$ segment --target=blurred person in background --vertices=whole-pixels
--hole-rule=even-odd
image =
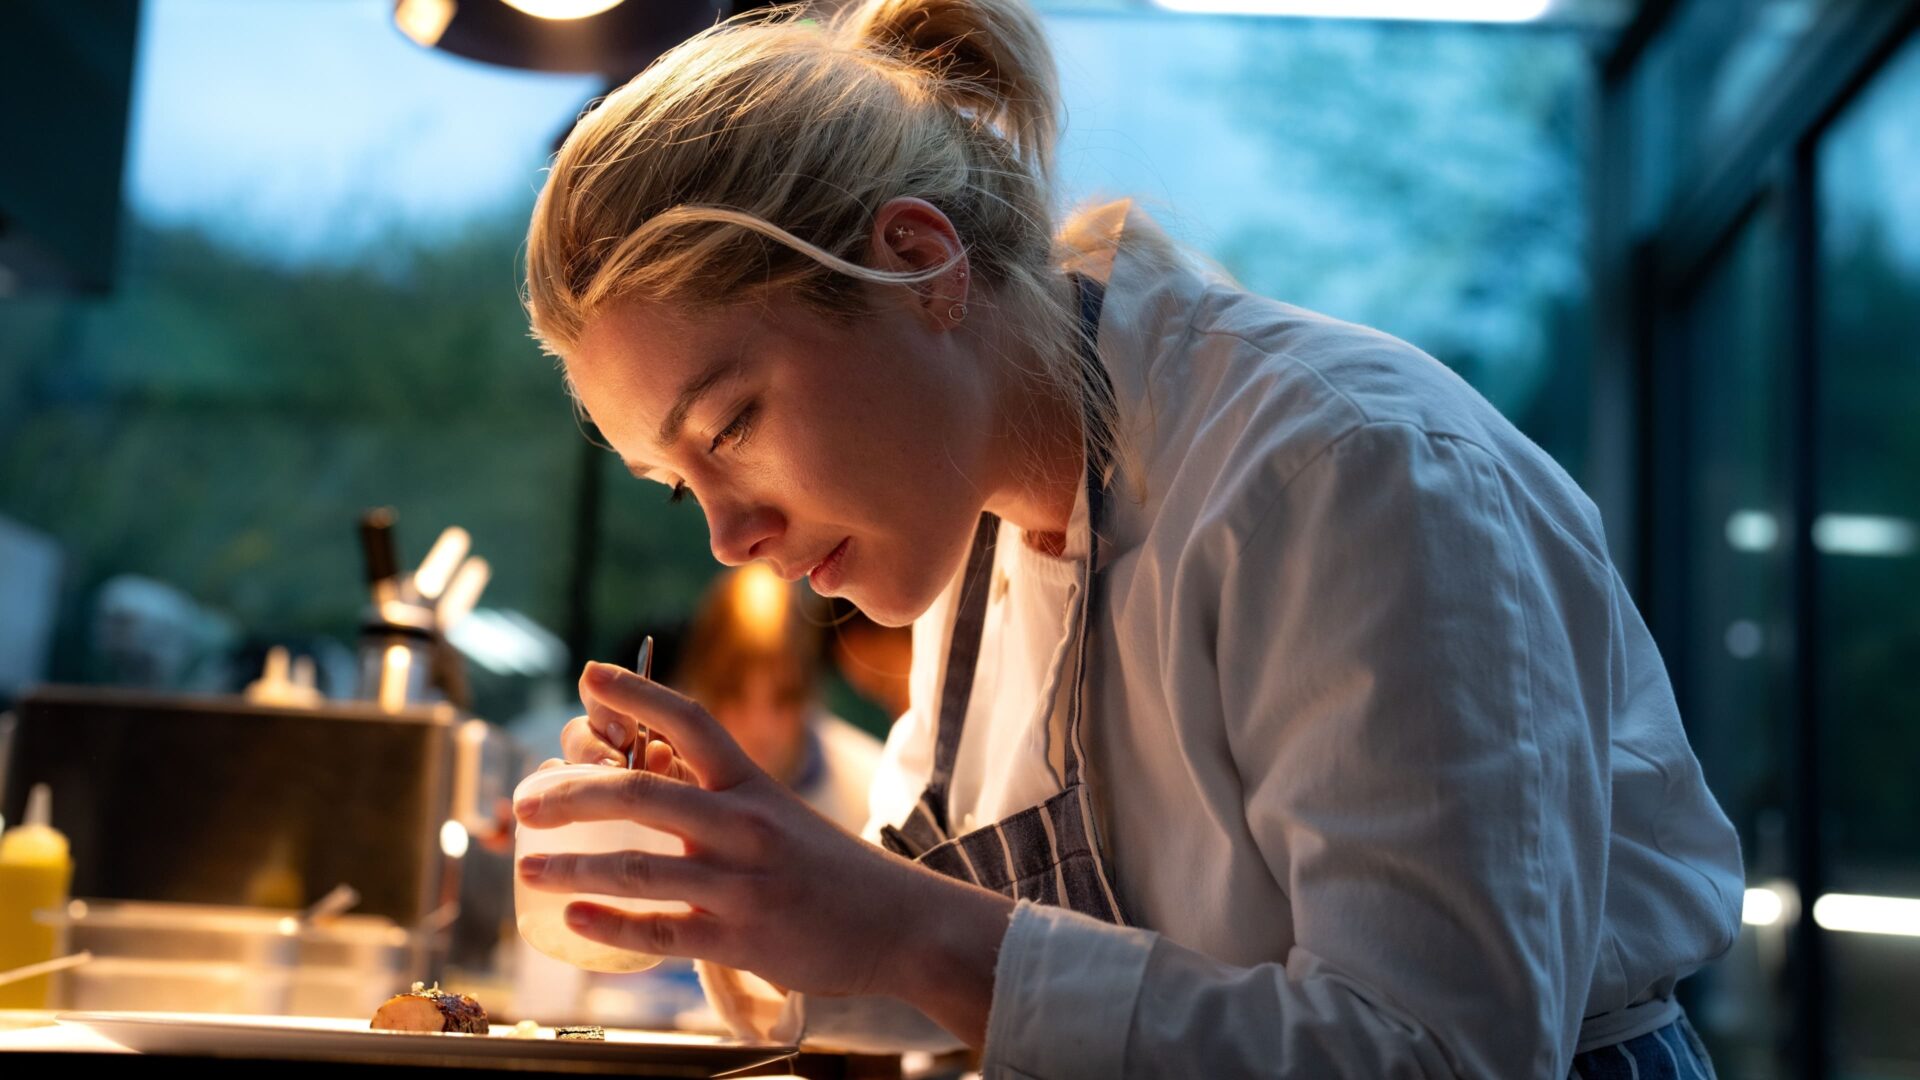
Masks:
[[[757,563],[719,575],[709,587],[694,618],[673,683],[677,689],[705,705],[759,767],[791,789],[816,810],[848,830],[860,830],[868,816],[868,794],[881,745],[876,738],[826,710],[820,699],[821,632],[792,588],[765,565]]]
[[[909,628],[885,626],[876,622],[845,599],[829,599],[827,620],[831,636],[831,651],[836,668],[847,684],[862,697],[880,708],[890,723],[907,713],[910,703],[910,675],[912,659],[912,634]]]

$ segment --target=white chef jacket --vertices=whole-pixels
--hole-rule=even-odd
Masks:
[[[1391,336],[1249,294],[1199,269],[1160,258],[1168,243],[1148,217],[1120,201],[1081,219],[1091,248],[1075,265],[1108,283],[1098,340],[1135,454],[1113,486],[1101,540],[1102,604],[1089,661],[1086,733],[1092,789],[1128,928],[1021,901],[1000,948],[982,1067],[988,1077],[1565,1077],[1575,1051],[1625,1040],[1673,1020],[1675,982],[1732,945],[1744,885],[1736,834],[1708,791],[1686,739],[1657,648],[1609,561],[1597,509],[1555,463],[1442,364]],[[992,610],[953,784],[950,818],[963,830],[1002,818],[1057,790],[1061,691],[1074,577],[1002,532]],[[774,997],[708,971],[715,1004],[743,1033],[872,1050],[951,1045],[953,1039],[907,1005],[876,998]],[[876,776],[869,835],[906,817],[930,773],[939,694],[959,577],[915,625],[910,709],[894,727]],[[1083,494],[1062,565],[1087,551]]]

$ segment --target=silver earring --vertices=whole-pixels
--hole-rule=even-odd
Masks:
[[[892,231],[894,238],[898,240],[914,235],[914,230],[905,226],[896,226]]]
[[[949,308],[948,315],[950,319],[957,323],[963,320],[967,314],[967,306],[963,303],[956,303]]]

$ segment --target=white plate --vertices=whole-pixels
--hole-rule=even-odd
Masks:
[[[312,1060],[409,1064],[587,1062],[626,1067],[642,1066],[686,1076],[711,1076],[793,1056],[792,1046],[756,1044],[705,1034],[607,1029],[605,1041],[556,1040],[552,1028],[541,1028],[539,1038],[510,1038],[511,1027],[496,1026],[490,1035],[386,1032],[369,1030],[366,1022],[347,1019],[142,1012],[94,1012],[59,1014],[59,1023],[86,1028],[128,1049],[147,1054],[279,1060]]]

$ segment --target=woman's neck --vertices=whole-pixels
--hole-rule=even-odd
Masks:
[[[1067,533],[1085,473],[1082,405],[1038,384],[1030,372],[1045,370],[1044,362],[1024,341],[998,327],[989,328],[982,355],[1010,360],[993,366],[1001,383],[996,389],[996,482],[984,509],[1023,530],[1030,546],[1046,554],[1058,555],[1065,550]],[[1072,283],[1063,276],[1059,283],[1061,304],[1072,302]]]

